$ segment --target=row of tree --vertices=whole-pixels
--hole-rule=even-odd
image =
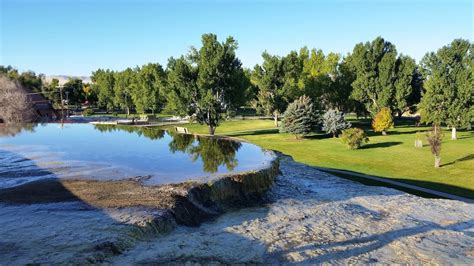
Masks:
[[[232,112],[241,105],[252,106],[259,114],[272,115],[278,125],[278,118],[287,108],[290,103],[304,95],[310,97],[316,110],[335,110],[373,116],[385,107],[393,114],[401,114],[408,111],[414,112],[420,110],[423,123],[445,124],[453,128],[454,136],[456,128],[469,127],[474,114],[473,101],[474,97],[473,44],[466,40],[457,39],[435,52],[427,53],[418,65],[413,58],[397,53],[395,45],[378,36],[374,41],[356,44],[352,52],[343,57],[334,53],[325,54],[320,50],[304,48],[281,57],[263,52],[263,62],[252,69],[244,69],[236,55],[237,43],[231,36],[221,43],[214,34],[203,34],[201,48],[192,48],[187,54],[177,58],[170,58],[165,68],[156,62],[120,71],[99,69],[91,74],[92,84],[84,84],[79,80],[72,80],[63,86],[72,103],[87,101],[107,110],[122,109],[128,112],[132,109],[139,113],[164,111],[172,114],[193,116],[198,122],[209,125],[209,131],[212,135],[223,114]],[[28,87],[38,88],[34,73],[17,74],[15,78]],[[58,96],[57,87],[53,80],[50,84],[42,85],[40,90],[51,99]],[[15,76],[10,68],[8,76]]]

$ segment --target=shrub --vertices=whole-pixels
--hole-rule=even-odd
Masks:
[[[363,129],[357,128],[350,128],[342,131],[341,140],[349,149],[357,149],[369,141],[369,140],[366,134]]]
[[[8,124],[19,124],[33,122],[37,117],[31,101],[23,87],[20,83],[11,80],[7,77],[3,75],[0,75],[0,122]]]
[[[390,109],[386,107],[384,107],[377,113],[372,122],[372,126],[375,132],[382,132],[383,135],[387,135],[386,129],[387,131],[389,128],[393,128],[394,125],[392,115]]]
[[[323,116],[322,123],[322,130],[328,133],[333,135],[333,137],[337,137],[339,133],[343,130],[351,127],[351,124],[349,122],[345,121],[344,113],[343,112],[339,112],[331,109],[326,112]]]
[[[442,138],[443,138],[443,134],[440,128],[440,127],[435,125],[432,128],[428,133],[427,131],[427,138],[428,142],[430,145],[432,154],[434,155],[435,159],[435,166],[436,168],[440,167],[441,157],[440,157]]]
[[[283,132],[287,132],[295,135],[298,140],[300,135],[306,135],[314,131],[319,123],[319,116],[315,108],[314,108],[310,98],[306,96],[302,96],[290,104],[284,114],[284,117],[282,121],[281,130]]]
[[[82,114],[84,115],[82,116],[90,116],[94,114],[94,112],[92,108],[85,108],[87,109],[83,110]]]

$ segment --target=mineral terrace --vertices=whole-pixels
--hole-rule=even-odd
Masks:
[[[149,206],[124,205],[118,207],[107,201],[94,205],[82,200],[47,200],[41,202],[21,201],[10,192],[1,194],[0,221],[0,261],[7,264],[20,263],[98,262],[120,264],[205,262],[226,263],[283,263],[288,262],[311,263],[355,263],[474,264],[474,205],[450,200],[422,198],[392,189],[365,185],[342,179],[295,162],[289,157],[281,156],[280,165],[281,174],[277,176],[275,184],[265,196],[266,201],[244,208],[228,211],[221,215],[211,215],[199,226],[185,226],[173,219],[161,219],[171,214],[159,208],[149,208],[155,204],[151,196]],[[76,188],[67,191],[81,191],[75,183]]]

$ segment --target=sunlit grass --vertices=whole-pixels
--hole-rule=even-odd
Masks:
[[[450,140],[450,132],[446,131],[442,147],[442,168],[434,169],[434,159],[427,144],[427,140],[423,138],[423,148],[414,148],[415,132],[427,131],[429,127],[417,127],[406,121],[397,121],[399,125],[389,131],[389,136],[381,136],[368,130],[370,142],[360,150],[349,150],[336,138],[328,137],[324,135],[315,135],[298,141],[292,135],[280,133],[274,127],[272,120],[244,120],[242,121],[225,121],[216,129],[216,134],[235,136],[256,144],[264,148],[276,150],[293,157],[296,161],[315,166],[347,170],[393,179],[467,197],[474,198],[474,131],[464,131],[458,132],[458,140]],[[205,126],[197,124],[188,124],[188,128],[191,132],[205,134],[209,131]],[[370,121],[351,119],[356,126],[368,128]]]

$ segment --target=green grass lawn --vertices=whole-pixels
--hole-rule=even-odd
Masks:
[[[425,138],[423,141],[424,147],[420,149],[414,148],[415,135],[417,131],[429,130],[429,127],[415,127],[411,121],[396,121],[396,127],[390,130],[388,137],[375,134],[370,129],[370,120],[358,120],[353,118],[351,122],[356,126],[365,128],[369,134],[370,142],[358,150],[348,150],[338,139],[318,134],[297,141],[293,135],[278,133],[271,120],[249,120],[224,122],[216,129],[216,134],[233,136],[241,138],[267,149],[276,150],[293,157],[296,161],[314,166],[346,170],[388,178],[413,184],[470,198],[474,198],[474,131],[466,131],[458,132],[458,140],[450,140],[450,131],[446,131],[442,147],[441,159],[442,167],[438,169],[434,169],[434,159]],[[188,124],[188,128],[191,132],[207,134],[207,127],[196,124]]]

